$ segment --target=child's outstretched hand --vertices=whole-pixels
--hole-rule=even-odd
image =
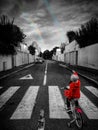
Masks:
[[[64,87],[59,88],[62,89],[64,89]]]
[[[72,70],[72,73],[76,73],[76,71],[74,70]]]

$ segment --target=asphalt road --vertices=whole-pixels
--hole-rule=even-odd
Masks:
[[[71,72],[64,66],[61,65],[54,61],[48,61],[50,60],[46,61],[42,64],[35,64],[19,72],[13,74],[1,80],[0,81],[0,130],[37,130],[38,121],[40,112],[40,110],[44,110],[45,116],[45,130],[71,130],[69,129],[75,130],[77,129],[75,125],[73,124],[72,128],[68,128],[66,124],[70,119],[69,115],[66,112],[64,108],[64,100],[63,91],[61,87],[67,86],[69,81]],[[98,128],[98,89],[96,89],[94,85],[90,83],[86,80],[81,77],[80,76],[81,84],[81,94],[82,96],[80,101],[80,105],[83,111],[83,118],[85,122],[85,124],[83,128],[83,130],[97,130]]]

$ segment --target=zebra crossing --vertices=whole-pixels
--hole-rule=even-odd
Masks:
[[[98,108],[85,96],[81,91],[81,97],[79,101],[79,103],[82,109],[89,119],[98,119]]]
[[[22,99],[13,113],[10,119],[12,120],[19,119],[30,119],[36,102],[36,100],[40,86],[29,86],[29,87],[24,95]],[[49,104],[49,118],[52,119],[68,119],[70,118],[66,111],[64,110],[65,106],[63,97],[59,88],[59,86],[48,86],[48,90]],[[92,102],[90,100],[81,90],[81,97],[79,101],[80,106],[85,114],[88,118],[89,119],[98,119],[98,107]],[[20,86],[11,86],[0,95],[0,108],[2,108],[5,104],[5,108],[8,100],[10,100],[13,95],[19,90]],[[85,86],[85,88],[89,91],[95,96],[96,96],[96,99],[98,99],[98,89],[93,87],[94,86]],[[2,88],[2,87],[0,88],[1,90]]]
[[[91,86],[85,86],[91,93],[97,97],[98,97],[98,90],[95,88]]]
[[[13,86],[15,87],[11,87],[7,90],[1,95],[0,96],[0,108],[8,101],[19,88],[19,86]]]
[[[39,88],[39,86],[32,86],[34,87],[30,86],[27,91],[22,100],[16,109],[16,110],[12,116],[11,119],[30,119],[32,113],[32,109],[33,110],[36,98]]]
[[[64,102],[62,98],[62,96],[59,90],[58,86],[50,86],[48,87],[49,91],[49,113],[50,111],[49,117],[52,118],[58,119],[62,119],[66,118],[69,119],[69,116],[64,109]]]

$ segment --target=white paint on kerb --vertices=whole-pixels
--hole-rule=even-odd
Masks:
[[[39,88],[39,86],[30,86],[23,98],[19,104],[15,111],[10,119],[30,119],[31,117],[32,112],[35,104],[36,103],[36,99]]]
[[[13,86],[15,87],[11,87],[6,90],[1,96],[0,94],[0,109],[13,95],[13,94],[21,87],[17,86]]]
[[[49,98],[49,118],[58,119],[69,119],[70,118],[65,109],[65,106],[64,101],[61,94],[59,89],[58,86],[48,86]]]
[[[34,65],[35,64],[30,64],[32,65],[29,65],[20,69],[16,71],[14,71],[1,77],[0,78],[1,79],[5,78],[9,76],[18,72],[25,69]]]
[[[59,64],[59,66],[66,68],[67,68],[67,66],[62,64]]]

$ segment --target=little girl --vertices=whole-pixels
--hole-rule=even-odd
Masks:
[[[70,109],[70,100],[72,99],[76,99],[75,102],[76,107],[78,107],[78,100],[80,97],[80,89],[81,83],[78,75],[77,72],[73,71],[73,73],[70,78],[69,87],[70,88],[64,91],[64,96],[66,97],[67,107],[68,112]]]

